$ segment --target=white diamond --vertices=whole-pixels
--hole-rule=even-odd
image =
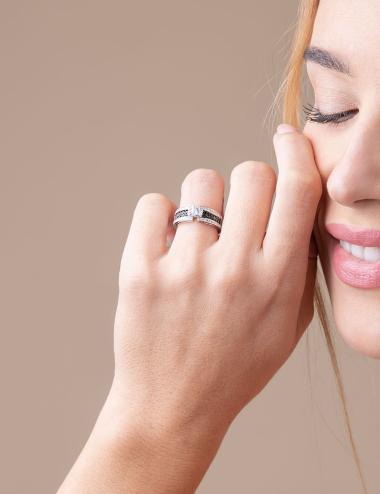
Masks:
[[[200,206],[199,208],[192,206],[191,205],[188,209],[188,215],[192,217],[201,217],[202,215],[202,210]]]

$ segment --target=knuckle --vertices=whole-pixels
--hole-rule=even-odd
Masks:
[[[258,161],[247,161],[238,165],[232,170],[231,177],[231,181],[236,180],[250,181],[254,181],[259,180],[269,185],[274,186],[276,182],[276,173],[267,163]]]
[[[228,259],[220,261],[218,270],[213,273],[212,279],[212,283],[216,292],[223,298],[229,298],[232,296],[243,287],[248,285],[250,281],[250,276],[249,261],[235,256],[233,262]]]
[[[269,282],[266,287],[266,291],[272,301],[279,299],[282,294],[286,291],[288,271],[288,266],[283,262],[278,262],[274,264],[273,269],[274,272],[269,274],[268,277]]]
[[[201,256],[183,256],[179,255],[170,259],[164,260],[162,268],[164,273],[164,277],[179,293],[183,290],[187,291],[192,286],[195,288],[202,285],[204,276],[204,268]]]
[[[285,250],[278,255],[275,259],[271,259],[270,263],[264,270],[262,278],[262,289],[271,305],[275,303],[280,303],[284,298],[289,297],[294,298],[295,294],[295,286],[299,285],[296,273],[290,268],[289,257],[289,250]],[[292,302],[287,299],[287,303]]]
[[[298,171],[289,172],[286,178],[286,186],[290,194],[298,199],[300,203],[305,204],[313,204],[317,202],[320,198],[322,191],[321,181],[318,174],[305,173],[301,173]]]
[[[118,286],[121,293],[137,296],[142,296],[153,287],[153,280],[152,273],[147,269],[137,265],[136,263],[132,266],[127,266],[129,267],[121,266],[119,271]]]
[[[191,185],[199,186],[201,184],[205,184],[218,187],[224,187],[224,182],[223,178],[216,170],[210,169],[201,168],[194,170],[188,174],[183,182],[182,186],[186,186]]]

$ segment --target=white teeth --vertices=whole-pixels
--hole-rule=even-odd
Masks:
[[[369,261],[379,261],[380,259],[380,247],[365,247],[364,252],[364,260]]]
[[[353,244],[351,244],[351,253],[353,256],[358,258],[364,260],[364,247]]]
[[[341,240],[340,243],[341,245],[344,249],[345,250],[350,253],[351,253],[351,244],[350,244],[347,242]]]
[[[357,245],[353,244],[340,240],[340,244],[344,250],[350,253],[355,257],[362,260],[369,261],[373,262],[380,261],[380,247],[364,247]]]

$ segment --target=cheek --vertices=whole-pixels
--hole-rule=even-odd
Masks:
[[[328,178],[336,165],[342,158],[348,145],[348,137],[347,132],[343,132],[333,128],[325,124],[320,124],[307,122],[302,133],[310,139],[314,152],[316,164],[324,184],[326,183]]]

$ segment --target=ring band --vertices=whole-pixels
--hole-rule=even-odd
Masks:
[[[186,222],[192,222],[193,218],[197,218],[197,220],[213,226],[217,228],[220,234],[223,219],[221,215],[216,211],[212,209],[202,206],[196,207],[193,205],[181,207],[175,211],[173,225],[177,229],[179,223]]]

